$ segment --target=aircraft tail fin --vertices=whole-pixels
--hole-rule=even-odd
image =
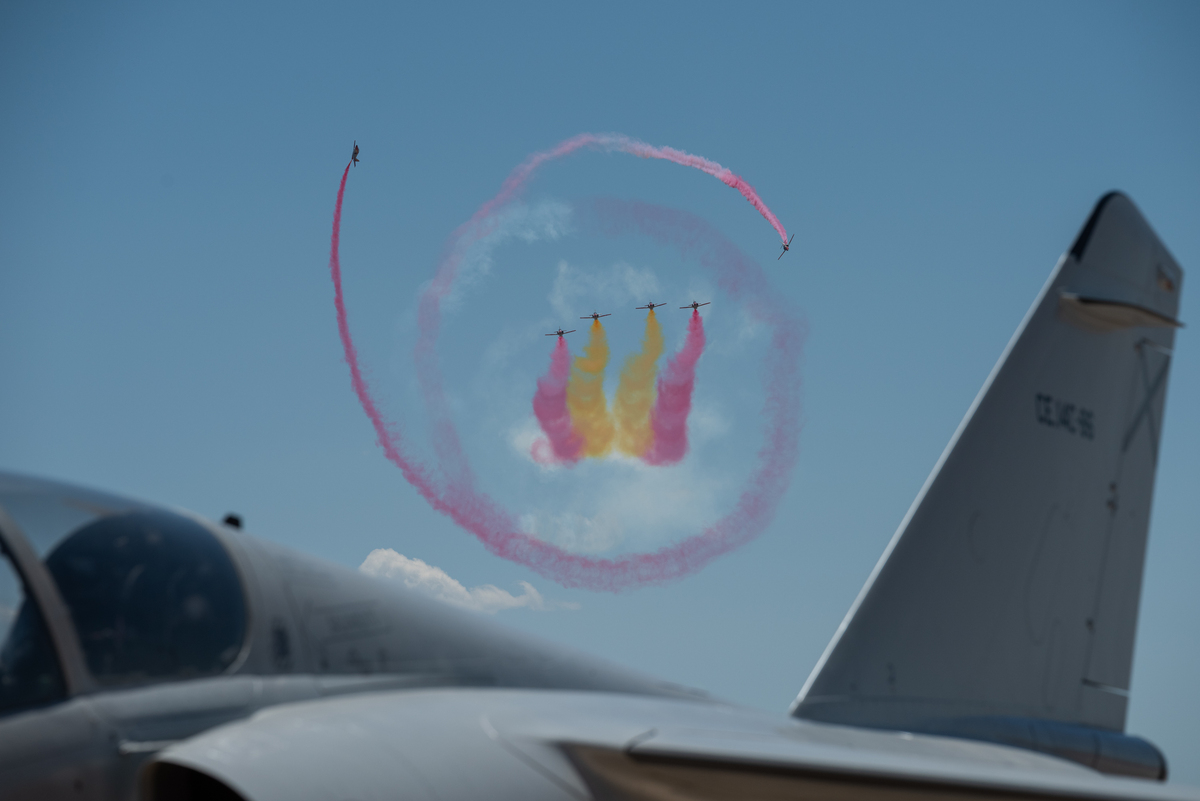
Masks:
[[[1183,272],[1131,201],[1119,192],[1103,197],[1021,324],[792,707],[793,715],[823,721],[1002,741],[1059,754],[1107,772],[1165,776],[1165,761],[1149,742],[1123,735],[1140,589],[1167,382]]]

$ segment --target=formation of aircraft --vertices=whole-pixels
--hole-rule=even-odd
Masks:
[[[597,321],[604,317],[612,316],[611,313],[602,314],[594,311],[593,314],[582,316],[578,319],[590,319]],[[711,302],[700,303],[693,301],[690,305],[678,307],[681,309],[686,309],[690,308],[696,310],[700,307],[710,305]],[[644,306],[636,307],[638,309],[646,309],[650,310],[667,305],[662,303],[655,303],[651,302]],[[574,330],[565,331],[560,328],[554,333],[545,334],[545,336],[557,336],[561,338],[566,334],[574,332]]]
[[[279,801],[531,799],[535,801],[725,801],[763,799],[1200,799],[1200,790],[1164,783],[1167,759],[1151,742],[1125,731],[1137,611],[1182,271],[1128,197],[1116,193],[1103,198],[1037,298],[786,715],[752,711],[542,641],[410,590],[251,536],[234,515],[223,525],[181,510],[13,473],[0,473],[0,793],[6,801],[85,799],[89,801]]]

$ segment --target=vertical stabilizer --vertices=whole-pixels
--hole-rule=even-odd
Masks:
[[[1115,772],[1151,774],[1146,741],[1123,737],[1138,605],[1168,372],[1177,321],[1182,271],[1129,198],[1116,192],[1102,198],[1068,253],[1064,255],[982,389],[793,706],[796,716],[854,725],[941,732],[1028,745]]]

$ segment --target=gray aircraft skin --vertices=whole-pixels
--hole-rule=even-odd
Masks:
[[[1164,783],[1166,760],[1153,745],[1124,731],[1140,585],[1182,271],[1129,199],[1115,192],[1102,199],[1030,309],[787,716],[748,711],[503,628],[484,618],[185,512],[17,474],[0,474],[0,799],[429,800],[661,801],[810,798],[944,798],[1200,799],[1200,791]]]

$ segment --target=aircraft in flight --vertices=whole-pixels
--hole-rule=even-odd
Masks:
[[[354,143],[352,155],[352,163],[356,166],[359,161],[358,155],[359,153],[359,149],[355,139]]]
[[[710,305],[711,302],[700,303],[693,301],[692,303],[678,308],[683,309],[691,309],[695,312],[699,308],[706,305]]]
[[[559,327],[556,332],[544,334],[547,336],[557,336],[561,339],[567,334],[575,332],[575,329],[565,331]]]
[[[593,321],[597,321],[601,318],[611,316],[611,313],[601,314],[597,312],[593,312],[592,314],[585,316],[580,317],[579,319],[593,319]]]
[[[7,801],[40,799],[242,801],[531,799],[537,801],[722,801],[757,799],[1200,799],[1200,790],[1165,783],[1166,757],[1148,741],[1125,731],[1138,603],[1182,271],[1128,197],[1113,193],[1103,198],[1035,301],[786,715],[746,710],[539,640],[388,582],[286,548],[187,512],[29,476],[0,472],[0,795]]]
[[[647,309],[651,311],[658,307],[665,306],[665,303],[657,304],[651,302],[646,305],[640,307],[636,307],[636,309]]]
[[[792,234],[792,235],[786,242],[782,243],[781,247],[782,249],[780,254],[777,258],[777,260],[781,259],[784,254],[790,250],[790,245],[796,234]]]

